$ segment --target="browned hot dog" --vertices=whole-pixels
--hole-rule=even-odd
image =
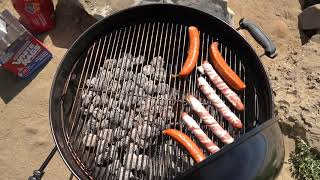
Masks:
[[[173,129],[167,129],[162,132],[163,134],[168,135],[174,139],[176,141],[182,145],[190,154],[194,160],[198,163],[205,159],[206,158],[205,156],[199,147],[185,134],[177,130]]]
[[[218,42],[213,42],[210,47],[210,51],[209,49],[211,59],[215,68],[229,86],[230,86],[234,89],[239,91],[245,89],[246,85],[244,83],[238,76],[228,65],[225,61],[218,49]]]
[[[199,55],[200,43],[200,34],[197,28],[193,26],[191,26],[188,28],[189,36],[189,46],[188,55],[186,59],[182,69],[179,74],[179,76],[184,78],[185,77],[189,75],[193,70],[195,67],[196,66]]]

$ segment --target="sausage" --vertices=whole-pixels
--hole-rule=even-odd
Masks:
[[[185,112],[183,112],[181,117],[183,121],[184,121],[188,128],[198,139],[211,154],[213,154],[220,150],[220,148],[215,144],[212,141],[202,130],[199,125],[198,125],[194,119]]]
[[[197,113],[198,115],[209,128],[223,143],[228,144],[232,143],[234,140],[226,130],[224,130],[214,118],[214,117],[210,115],[210,114],[201,103],[201,102],[191,95],[188,95],[186,98],[187,101],[191,107],[191,109]]]
[[[244,110],[244,106],[237,94],[231,89],[228,86],[222,79],[219,75],[214,69],[211,64],[207,61],[203,61],[202,66],[199,66],[198,69],[201,73],[202,74],[206,74],[214,85],[220,90],[220,91],[228,100],[238,111],[242,111]]]
[[[198,85],[201,90],[205,95],[212,103],[217,109],[220,114],[234,127],[237,128],[242,128],[243,126],[240,120],[225,104],[219,97],[215,92],[214,90],[203,77],[199,77],[197,83],[198,81]]]
[[[218,42],[213,42],[210,46],[209,53],[212,61],[215,68],[229,86],[234,89],[240,91],[244,89],[245,89],[246,85],[244,83],[238,76],[228,65],[225,61],[218,49]]]
[[[199,147],[185,134],[177,130],[173,129],[166,129],[168,130],[164,130],[162,133],[171,137],[176,141],[182,145],[189,153],[196,162],[198,163],[202,161],[206,158],[205,156]]]
[[[196,66],[199,55],[200,43],[200,34],[197,28],[193,26],[191,26],[188,28],[189,36],[189,41],[190,41],[189,45],[188,54],[182,69],[179,74],[179,76],[183,78],[187,76],[192,72],[195,67]]]

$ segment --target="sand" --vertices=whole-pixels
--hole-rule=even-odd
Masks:
[[[38,168],[54,145],[49,127],[48,108],[49,95],[53,77],[58,65],[66,51],[77,37],[91,24],[96,21],[79,8],[65,3],[59,3],[56,8],[56,18],[57,24],[56,29],[38,36],[55,56],[39,73],[29,80],[23,81],[17,79],[7,72],[0,69],[0,173],[3,179],[25,179],[32,174],[33,170]],[[297,27],[298,21],[297,16],[301,11],[299,1],[275,0],[266,1],[254,0],[230,0],[230,6],[234,10],[237,21],[242,17],[250,18],[256,22],[267,32],[277,45],[279,54],[276,59],[272,60],[266,57],[262,57],[262,61],[269,73],[272,83],[275,96],[276,111],[283,130],[286,152],[285,164],[278,179],[291,179],[288,161],[289,154],[294,148],[294,138],[302,138],[317,147],[319,136],[319,124],[314,120],[319,118],[319,96],[315,93],[319,91],[319,75],[312,72],[319,72],[319,44],[309,43],[303,46],[301,44],[300,33]],[[46,169],[44,179],[67,179],[71,174],[57,153]],[[9,0],[0,0],[0,12],[5,8],[16,14]],[[262,54],[262,49],[247,33],[243,32],[256,50],[258,54]]]
[[[290,165],[288,161],[289,155],[295,148],[295,140],[300,138],[304,140],[313,147],[320,151],[320,123],[318,122],[320,118],[320,106],[319,102],[320,98],[319,92],[320,86],[320,45],[312,42],[306,43],[305,35],[298,30],[298,15],[301,11],[300,1],[291,1],[283,0],[277,1],[273,0],[269,1],[251,0],[231,0],[231,7],[234,11],[237,19],[243,17],[249,18],[253,20],[267,33],[277,46],[278,50],[278,56],[272,60],[266,57],[262,57],[262,61],[269,75],[272,84],[275,101],[275,113],[278,118],[284,136],[285,152],[285,160],[283,168],[278,179],[281,180],[293,179],[289,170]],[[258,54],[263,54],[262,48],[249,36],[247,32],[242,32],[256,50]]]
[[[3,179],[27,179],[35,169],[39,168],[41,164],[48,154],[54,145],[49,124],[48,107],[49,95],[54,75],[59,64],[67,49],[82,32],[91,24],[96,21],[84,13],[80,8],[73,6],[67,11],[64,10],[69,7],[63,4],[59,4],[56,8],[56,28],[48,33],[45,33],[39,36],[49,50],[53,53],[54,57],[36,76],[26,81],[18,80],[9,73],[0,69],[0,165],[0,173]],[[44,179],[66,179],[70,177],[70,172],[57,153],[46,169]],[[17,15],[11,4],[10,0],[0,1],[0,11],[6,8]]]

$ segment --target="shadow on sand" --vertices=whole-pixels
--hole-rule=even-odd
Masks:
[[[41,42],[48,36],[49,36],[54,46],[62,48],[69,48],[76,39],[78,37],[91,25],[97,21],[85,12],[85,11],[68,0],[59,0],[55,10],[55,18],[56,24],[55,28],[50,31],[36,36]],[[0,69],[0,96],[6,104],[9,102],[31,82],[45,66],[44,64],[40,69],[27,79],[20,79],[11,73],[1,68]]]

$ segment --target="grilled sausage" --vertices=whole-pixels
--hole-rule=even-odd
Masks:
[[[191,109],[197,113],[198,115],[209,128],[223,143],[228,144],[232,143],[234,140],[226,130],[224,130],[214,118],[214,117],[210,115],[210,114],[201,103],[201,102],[191,95],[188,95],[186,98],[187,101],[191,107]]]
[[[199,140],[210,153],[213,154],[220,150],[220,148],[210,140],[208,136],[204,133],[200,127],[192,117],[190,116],[185,112],[183,112],[181,117],[183,121],[184,121],[188,128]]]
[[[188,28],[189,34],[189,42],[190,40],[189,46],[188,55],[181,71],[180,70],[179,76],[184,78],[185,77],[189,75],[193,70],[195,67],[196,66],[199,54],[200,44],[200,36],[199,32],[197,28],[193,26],[191,26]]]
[[[198,163],[202,161],[206,158],[205,156],[199,147],[185,134],[177,130],[173,129],[166,129],[168,130],[164,130],[162,133],[171,137],[176,141],[182,145],[190,154],[194,160]]]
[[[244,110],[244,106],[237,94],[231,89],[228,86],[222,79],[219,75],[214,69],[211,64],[207,61],[203,61],[203,62],[202,66],[199,66],[198,69],[201,72],[199,73],[205,74],[208,76],[211,81],[220,91],[228,100],[237,110],[242,111]]]
[[[214,90],[203,77],[199,77],[197,82],[198,82],[199,87],[201,90],[212,103],[217,109],[222,116],[234,127],[237,128],[242,128],[243,126],[241,122],[237,116],[231,111],[219,97],[215,92]]]
[[[228,65],[225,61],[218,49],[218,42],[213,42],[210,47],[210,49],[209,51],[211,59],[215,68],[229,86],[230,86],[234,89],[239,91],[245,89],[246,85],[244,83],[238,76]]]

